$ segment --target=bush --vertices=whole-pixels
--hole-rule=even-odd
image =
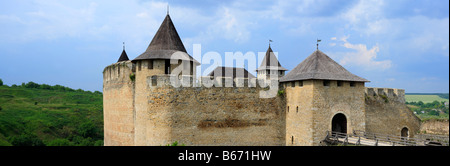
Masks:
[[[27,85],[26,83],[24,87],[27,88],[39,88],[40,86],[40,85],[31,81],[27,83]]]
[[[26,133],[19,136],[14,136],[10,137],[10,138],[9,142],[14,146],[45,146],[45,144],[35,135]]]
[[[56,139],[51,141],[46,145],[49,146],[72,146],[72,144],[69,140],[65,139]]]
[[[94,146],[104,146],[104,141],[102,140],[97,140],[94,144]]]
[[[134,82],[136,77],[135,74],[131,73],[130,76],[129,76],[131,81]]]
[[[78,134],[85,138],[91,137],[89,138],[95,138],[97,134],[97,132],[96,134],[97,130],[96,126],[93,123],[89,121],[89,122],[82,123],[78,128],[77,133],[78,131]]]

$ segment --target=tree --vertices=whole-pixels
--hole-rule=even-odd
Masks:
[[[86,138],[91,137],[91,138],[95,138],[97,130],[95,124],[89,121],[84,123],[83,123],[78,127],[78,131],[77,131],[82,137]]]
[[[31,81],[26,84],[25,85],[26,88],[39,88],[40,86],[40,85]]]
[[[49,146],[72,146],[71,142],[69,140],[65,139],[56,139],[51,141],[46,145]]]
[[[417,104],[419,105],[417,106],[421,106],[425,104],[421,101],[420,100]]]
[[[25,133],[18,136],[12,136],[10,139],[10,143],[14,146],[45,146],[45,145],[36,135],[27,133]]]
[[[3,84],[3,82],[1,78],[0,80],[0,86],[4,85]]]

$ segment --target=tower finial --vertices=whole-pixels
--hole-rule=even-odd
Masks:
[[[318,49],[319,45],[319,41],[320,42],[322,41],[319,39],[317,39],[317,50],[320,50]]]
[[[273,42],[273,41],[269,39],[269,48],[271,46],[271,42]]]
[[[123,50],[125,50],[125,42],[123,42]]]
[[[167,4],[167,15],[169,15],[169,4]]]

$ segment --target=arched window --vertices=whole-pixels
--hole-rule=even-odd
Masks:
[[[152,85],[153,86],[157,86],[157,76],[155,75],[151,77]]]

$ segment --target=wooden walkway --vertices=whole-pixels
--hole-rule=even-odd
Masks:
[[[412,138],[389,135],[377,134],[368,133],[361,131],[355,131],[351,134],[335,132],[331,132],[327,131],[327,135],[324,141],[333,144],[342,144],[347,145],[347,144],[363,146],[448,146],[448,143],[432,142],[425,140],[420,140]]]

